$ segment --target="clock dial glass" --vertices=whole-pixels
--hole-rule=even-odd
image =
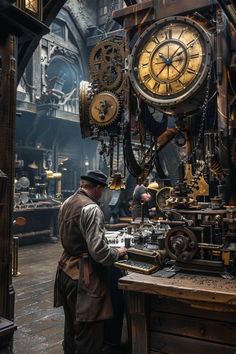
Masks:
[[[209,42],[209,37],[203,28],[195,21],[181,17],[175,17],[157,22],[143,33],[135,45],[131,55],[131,81],[140,94],[149,97],[159,98],[167,101],[186,93],[191,89],[197,90],[206,76],[208,70],[211,52]]]

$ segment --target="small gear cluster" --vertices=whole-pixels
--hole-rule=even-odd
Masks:
[[[94,96],[94,97],[90,105],[90,116],[93,122],[99,126],[102,127],[112,124],[118,115],[120,106],[119,101],[117,97],[114,93],[110,92],[103,91]]]
[[[80,119],[81,133],[83,138],[85,138],[93,135],[93,124],[100,128],[104,128],[113,124],[119,115],[120,109],[120,104],[118,96],[112,92],[106,91],[102,91],[97,93],[92,84],[86,81],[82,81],[80,84],[80,95],[79,99],[80,103]]]
[[[116,36],[111,37],[111,38],[103,40],[96,45],[92,50],[90,56],[89,62],[90,68],[90,77],[91,81],[95,84],[102,90],[116,90],[117,93],[122,86],[123,80],[123,76],[125,59],[124,42],[123,38]]]
[[[120,115],[120,110],[122,99],[122,88],[124,81],[123,75],[125,62],[124,53],[124,41],[122,37],[114,36],[101,41],[92,49],[89,60],[90,76],[90,82],[82,81],[80,85],[80,112],[81,132],[83,137],[85,138],[93,135],[94,131],[108,129],[117,119]]]

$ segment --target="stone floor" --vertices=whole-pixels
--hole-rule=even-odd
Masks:
[[[63,353],[61,344],[63,333],[63,312],[61,308],[57,309],[53,308],[53,287],[55,272],[57,261],[61,252],[61,248],[60,244],[42,243],[28,246],[19,247],[19,269],[20,275],[13,278],[13,283],[16,295],[15,300],[15,324],[18,326],[14,336],[14,354],[59,354]]]
[[[14,354],[63,354],[61,342],[63,337],[63,326],[64,318],[62,308],[53,309],[53,288],[55,271],[59,257],[62,251],[60,244],[46,243],[39,243],[27,246],[21,246],[19,249],[19,265],[18,270],[21,274],[13,279],[13,283],[15,291],[15,324],[18,326],[14,336]],[[128,343],[125,329],[123,335],[124,342]],[[124,348],[124,353],[128,354],[128,350]]]

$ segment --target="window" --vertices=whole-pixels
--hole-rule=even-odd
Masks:
[[[102,16],[106,15],[108,11],[108,1],[106,0],[100,0],[99,3],[99,15]]]
[[[74,36],[70,30],[68,30],[68,38],[69,42],[70,42],[75,46],[77,46],[76,40]]]
[[[60,37],[64,39],[65,39],[65,24],[62,22],[58,21],[54,21],[51,25],[51,32]]]

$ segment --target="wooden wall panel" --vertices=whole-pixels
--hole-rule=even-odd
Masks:
[[[194,303],[178,301],[173,299],[164,298],[164,297],[151,296],[150,301],[151,308],[151,312],[164,312],[176,314],[187,314],[190,316],[201,318],[212,319],[212,320],[216,319],[216,320],[220,318],[223,321],[231,322],[236,324],[236,320],[235,311],[232,306],[232,312],[217,311],[217,305],[215,311],[204,309]]]
[[[211,320],[183,315],[170,314],[164,313],[152,313],[151,316],[150,329],[153,331],[163,332],[175,335],[183,336],[210,341],[221,343],[236,345],[236,324],[231,324],[221,321]]]

